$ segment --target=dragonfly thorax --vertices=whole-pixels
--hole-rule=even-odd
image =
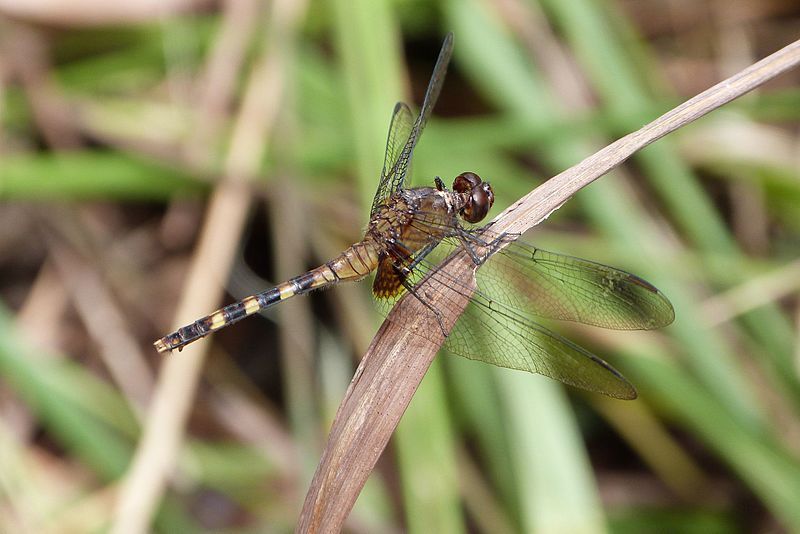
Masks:
[[[420,187],[400,190],[389,198],[378,209],[371,219],[366,234],[382,245],[399,245],[410,251],[414,251],[432,239],[440,239],[446,234],[446,230],[454,224],[455,215],[463,203],[460,197],[453,192],[443,191],[428,187]]]

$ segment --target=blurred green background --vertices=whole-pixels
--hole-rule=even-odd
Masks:
[[[414,185],[472,170],[492,182],[497,198],[491,217],[546,179],[681,102],[798,38],[800,8],[790,0],[750,1],[609,0],[271,1],[102,3],[86,0],[70,3],[0,2],[0,532],[102,532],[115,522],[121,477],[129,470],[164,363],[150,344],[176,325],[325,261],[361,236],[379,173],[390,112],[397,99],[419,104],[444,33],[455,33],[455,54],[438,106],[415,154]],[[675,306],[677,321],[663,331],[621,333],[565,324],[558,330],[612,362],[637,386],[641,399],[628,403],[580,393],[540,377],[442,355],[433,365],[348,520],[348,532],[800,532],[800,262],[799,72],[791,72],[646,149],[620,169],[589,186],[525,238],[539,246],[631,270],[663,289]],[[368,282],[300,298],[211,337],[182,445],[150,528],[157,532],[283,532],[292,530],[337,405],[380,320],[370,305]]]

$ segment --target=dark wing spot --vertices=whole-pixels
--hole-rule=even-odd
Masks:
[[[380,260],[373,286],[373,293],[376,298],[387,298],[397,296],[403,289],[404,276],[395,266],[389,256],[384,256]]]

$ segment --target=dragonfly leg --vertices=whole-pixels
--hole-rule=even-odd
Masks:
[[[440,328],[442,335],[445,339],[448,337],[447,330],[446,330],[441,312],[420,296],[413,285],[408,282],[404,277],[402,283],[406,290],[418,300],[427,308],[431,311],[436,318]]]
[[[465,235],[459,236],[460,241],[472,260],[477,265],[481,265],[506,244],[514,241],[522,234],[514,233],[508,233],[496,234],[494,238],[488,241],[482,238],[480,233],[474,232],[469,232]],[[483,254],[479,254],[474,245],[476,245],[486,250]]]
[[[436,242],[431,242],[422,247],[414,256],[410,263],[407,258],[395,258],[395,262],[392,266],[399,272],[401,282],[404,288],[430,310],[436,318],[444,338],[448,337],[444,324],[441,312],[433,307],[427,300],[421,297],[415,288],[414,284],[409,282],[409,278],[413,273],[413,269],[422,262],[427,255],[439,244]]]
[[[411,275],[414,268],[425,259],[425,257],[439,244],[435,242],[430,242],[418,251],[415,254],[411,262],[407,264],[396,266],[405,277],[407,277]]]
[[[504,245],[512,242],[518,239],[522,235],[518,233],[502,233],[494,239],[488,243],[489,252],[484,260],[498,251]]]
[[[423,262],[430,252],[438,246],[438,241],[433,241],[423,246],[411,257],[390,253],[393,258],[392,265],[399,275],[400,282],[406,290],[421,302],[436,318],[443,336],[447,338],[447,334],[442,313],[421,296],[414,283],[409,281],[418,265]],[[484,262],[504,244],[517,238],[518,234],[500,234],[490,241],[483,240],[478,234],[467,231],[463,233],[456,233],[455,237],[459,238],[463,246],[471,258],[475,265],[479,266]],[[481,255],[476,251],[478,247],[488,250]]]

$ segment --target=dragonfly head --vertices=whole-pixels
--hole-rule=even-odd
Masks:
[[[473,223],[479,222],[485,218],[494,201],[494,195],[491,186],[488,182],[483,182],[477,174],[470,172],[464,172],[454,179],[453,188],[454,191],[463,195],[465,201],[463,206],[459,212],[462,218],[468,222]]]

